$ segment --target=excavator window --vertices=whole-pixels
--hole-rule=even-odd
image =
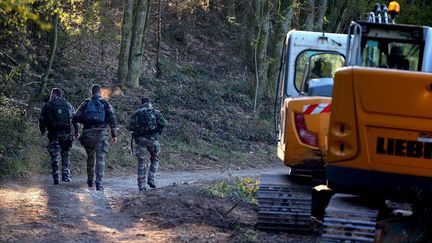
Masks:
[[[422,44],[415,43],[396,41],[386,39],[382,39],[378,40],[369,39],[364,42],[362,54],[362,62],[363,66],[372,67],[406,70],[417,71],[421,70],[421,62],[422,58],[421,53]]]
[[[334,74],[336,70],[344,65],[345,59],[343,55],[334,52],[328,53],[321,51],[310,50],[306,50],[298,55],[296,61],[295,86],[299,92],[300,90],[301,92],[303,80],[326,78],[333,78]],[[308,85],[306,82],[306,87]]]

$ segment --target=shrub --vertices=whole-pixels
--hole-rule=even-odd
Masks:
[[[259,181],[255,178],[236,178],[234,179],[230,177],[220,181],[212,184],[204,190],[204,193],[216,197],[227,198],[233,198],[238,199],[247,203],[256,205],[258,203],[257,198],[257,194],[259,187]]]

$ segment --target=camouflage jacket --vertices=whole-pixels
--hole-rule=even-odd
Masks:
[[[63,99],[61,98],[56,98],[50,100],[46,102],[41,111],[39,118],[39,128],[41,133],[43,134],[47,130],[52,135],[59,133],[65,134],[69,134],[73,131],[71,131],[71,127],[64,129],[59,130],[53,127],[51,121],[49,121],[49,117],[48,112],[52,112],[52,102],[57,99]],[[71,115],[70,120],[70,124],[73,125],[75,134],[78,134],[79,130],[79,126],[77,122],[73,122],[73,117],[75,113],[75,109],[74,108],[70,103],[66,101],[69,111]]]
[[[126,129],[133,132],[133,137],[145,137],[151,139],[158,139],[159,135],[163,132],[167,124],[167,122],[159,110],[154,109],[151,103],[147,103],[142,105],[136,110],[134,114],[141,110],[153,110],[156,117],[157,128],[154,130],[144,134],[136,134],[133,130],[132,124],[133,120],[132,121],[133,114],[129,120],[128,124],[126,127]]]
[[[111,136],[116,138],[117,134],[117,121],[114,109],[111,104],[100,96],[98,95],[97,95],[85,100],[79,107],[73,118],[73,121],[76,122],[80,123],[84,125],[83,130],[94,129],[103,128],[101,129],[108,128],[109,125],[109,127],[111,131]],[[88,124],[85,122],[84,116],[84,112],[88,103],[90,102],[92,98],[96,98],[101,100],[104,105],[105,109],[105,121],[104,123],[100,125],[96,125]]]

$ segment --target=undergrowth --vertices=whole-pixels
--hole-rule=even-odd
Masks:
[[[247,203],[257,205],[258,203],[257,197],[257,193],[259,188],[259,183],[258,179],[246,177],[247,178],[232,178],[231,176],[221,181],[213,183],[202,191],[205,194],[216,197],[237,199]]]
[[[255,114],[253,110],[254,84],[250,72],[245,69],[244,50],[238,43],[244,36],[241,27],[227,23],[226,19],[212,19],[212,29],[206,25],[190,28],[189,20],[166,19],[167,23],[176,28],[176,32],[167,32],[164,41],[164,49],[161,60],[162,78],[154,78],[154,74],[149,65],[154,59],[152,48],[154,40],[148,39],[148,46],[144,54],[147,60],[143,62],[140,87],[132,88],[121,87],[125,95],[114,97],[110,101],[116,112],[120,127],[118,143],[110,146],[110,151],[106,157],[106,172],[135,171],[137,159],[130,151],[130,133],[124,129],[129,117],[138,106],[141,96],[149,96],[167,120],[168,124],[165,134],[161,137],[161,169],[183,170],[187,169],[232,168],[267,166],[274,155],[272,118],[269,114],[270,106],[260,99],[261,108]],[[61,87],[67,98],[76,108],[89,94],[89,89],[93,83],[114,87],[116,78],[115,66],[117,62],[118,46],[117,40],[107,40],[103,47],[105,56],[101,59],[98,39],[88,32],[84,39],[70,37],[71,45],[66,45],[63,39],[59,40],[60,49],[53,65],[53,72],[48,81],[48,90],[54,87]],[[14,176],[35,173],[51,173],[49,156],[46,150],[47,138],[39,135],[36,116],[29,122],[24,122],[18,110],[13,115],[1,111],[0,120],[0,175]],[[24,102],[38,89],[38,84],[32,78],[23,76],[17,81],[17,87],[8,87],[4,94]],[[74,143],[71,158],[72,173],[86,174],[86,152],[79,142]],[[34,50],[42,50],[42,44],[37,44]],[[111,30],[119,35],[119,27]],[[0,91],[5,88],[0,83]],[[42,102],[36,106],[42,107]]]
[[[32,123],[25,121],[23,116],[24,110],[6,105],[7,101],[4,100],[0,100],[0,174],[3,177],[13,177],[22,176],[29,173],[42,171],[47,165],[39,161],[43,161],[42,146],[40,136],[35,130]]]
[[[240,225],[235,225],[234,230],[235,228],[236,233],[234,238],[234,242],[241,243],[252,243],[259,242],[258,235],[256,231],[254,230],[242,228]]]
[[[191,64],[181,65],[171,61],[165,60],[171,68],[166,78],[160,80],[146,77],[139,90],[129,92],[127,96],[115,98],[111,100],[116,112],[120,126],[118,144],[110,146],[110,150],[106,158],[106,171],[134,171],[136,167],[136,156],[130,153],[130,134],[124,127],[134,109],[138,107],[140,91],[148,92],[155,105],[163,114],[168,121],[167,129],[161,140],[162,149],[161,154],[161,168],[170,169],[201,168],[236,168],[253,166],[268,163],[268,156],[274,157],[268,146],[273,140],[271,117],[262,112],[254,114],[250,112],[252,105],[251,93],[252,89],[247,81],[242,79],[220,82],[212,71]],[[31,122],[22,122],[22,111],[16,111],[12,114],[7,113],[16,108],[12,108],[2,114],[0,132],[3,141],[13,141],[1,145],[2,162],[0,174],[14,176],[30,173],[50,173],[49,157],[45,147],[48,142],[46,138],[39,135],[36,118]],[[71,158],[72,173],[84,174],[86,170],[86,156],[85,151],[78,141],[74,143]],[[68,98],[75,107],[86,97],[88,81],[81,85],[76,84],[67,90]],[[14,151],[12,155],[4,151]]]

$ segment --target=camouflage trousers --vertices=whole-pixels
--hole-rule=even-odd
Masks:
[[[88,130],[83,130],[83,134],[80,138],[80,141],[85,148],[87,155],[87,169],[88,183],[94,183],[94,175],[96,174],[96,184],[102,184],[103,179],[104,175],[105,159],[106,152],[107,154],[109,150],[108,133],[108,129],[90,129]]]
[[[71,152],[70,151],[72,146],[73,140],[72,135],[62,135],[60,136],[49,136],[49,144],[47,147],[51,158],[52,172],[53,179],[58,182],[59,178],[59,174],[60,160],[62,165],[62,179],[68,179],[70,176],[70,156]]]
[[[138,185],[139,189],[143,189],[145,186],[147,171],[147,152],[150,153],[150,165],[147,182],[154,183],[157,172],[159,166],[159,162],[160,144],[158,140],[145,138],[146,137],[135,137],[136,148],[135,153],[138,159],[138,164],[137,177]]]

